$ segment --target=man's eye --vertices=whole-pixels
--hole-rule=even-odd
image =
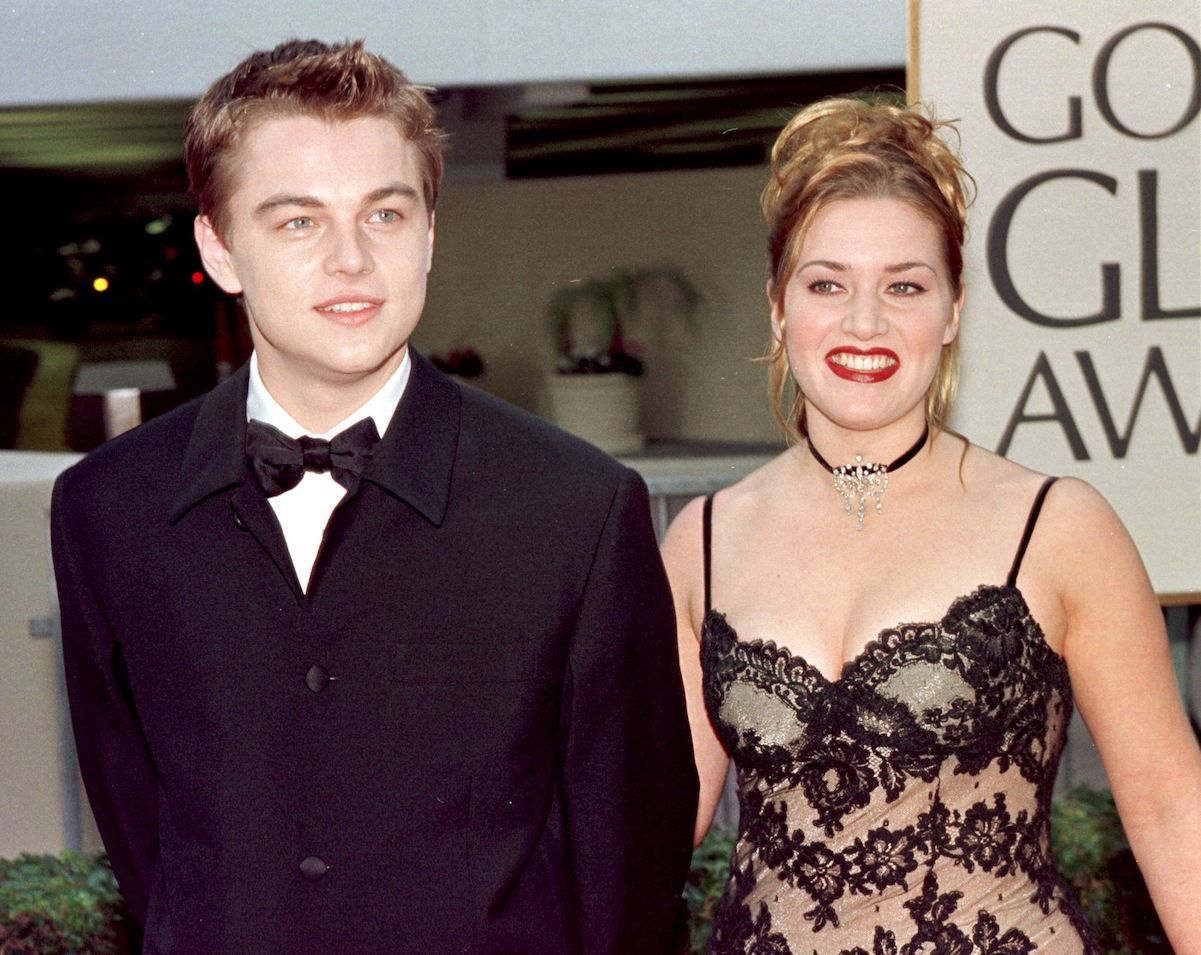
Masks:
[[[290,219],[285,224],[283,228],[293,230],[302,230],[311,227],[312,223],[311,217],[304,216],[300,216]]]
[[[380,210],[372,214],[372,220],[377,222],[389,224],[394,223],[400,220],[400,214],[394,210]]]

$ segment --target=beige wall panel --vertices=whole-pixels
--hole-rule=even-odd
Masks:
[[[31,637],[30,620],[47,621],[51,616],[50,581],[47,514],[51,481],[0,483],[0,644],[3,648],[3,664],[0,668],[0,826],[0,856],[9,857],[22,852],[54,852],[65,847],[61,741],[60,654],[56,637]]]
[[[770,334],[764,286],[767,272],[765,232],[757,202],[767,174],[766,166],[726,170],[656,173],[506,182],[448,184],[439,199],[436,248],[427,309],[416,336],[418,347],[431,352],[471,345],[481,352],[488,366],[485,388],[532,411],[541,408],[541,378],[553,365],[552,343],[543,314],[554,290],[570,280],[605,275],[609,269],[673,264],[685,270],[705,297],[693,333],[671,321],[647,332],[644,426],[650,436],[718,441],[769,442],[777,438],[765,396],[765,370],[752,360],[764,352]]]

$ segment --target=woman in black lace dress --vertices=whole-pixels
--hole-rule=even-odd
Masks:
[[[1097,952],[1078,909],[1056,874],[1048,844],[1051,789],[1074,698],[1096,739],[1134,852],[1177,952],[1201,952],[1201,757],[1177,693],[1159,608],[1135,549],[1117,517],[1091,487],[1072,478],[1054,482],[967,442],[943,426],[957,373],[957,339],[963,302],[964,172],[934,123],[913,111],[833,100],[809,108],[789,122],[776,144],[763,204],[770,230],[771,368],[789,449],[742,482],[685,508],[669,532],[664,554],[674,586],[702,793],[697,838],[707,830],[732,756],[738,768],[741,828],[712,940],[713,952],[990,955]]]

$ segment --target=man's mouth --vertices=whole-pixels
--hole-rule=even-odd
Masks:
[[[374,303],[364,302],[342,302],[331,305],[318,307],[320,311],[339,313],[352,313],[375,307]]]
[[[343,326],[352,327],[368,322],[379,310],[384,301],[370,297],[359,298],[353,297],[338,297],[318,304],[314,308],[318,313]]]

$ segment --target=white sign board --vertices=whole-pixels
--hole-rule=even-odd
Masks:
[[[1201,600],[1201,337],[1201,9],[1197,0],[1143,0],[1139,3],[1021,0],[911,0],[910,97],[930,105],[942,118],[958,118],[965,164],[978,183],[965,268],[968,301],[962,322],[963,374],[952,424],[975,441],[1042,472],[1080,476],[1102,491],[1128,526],[1164,601]]]

